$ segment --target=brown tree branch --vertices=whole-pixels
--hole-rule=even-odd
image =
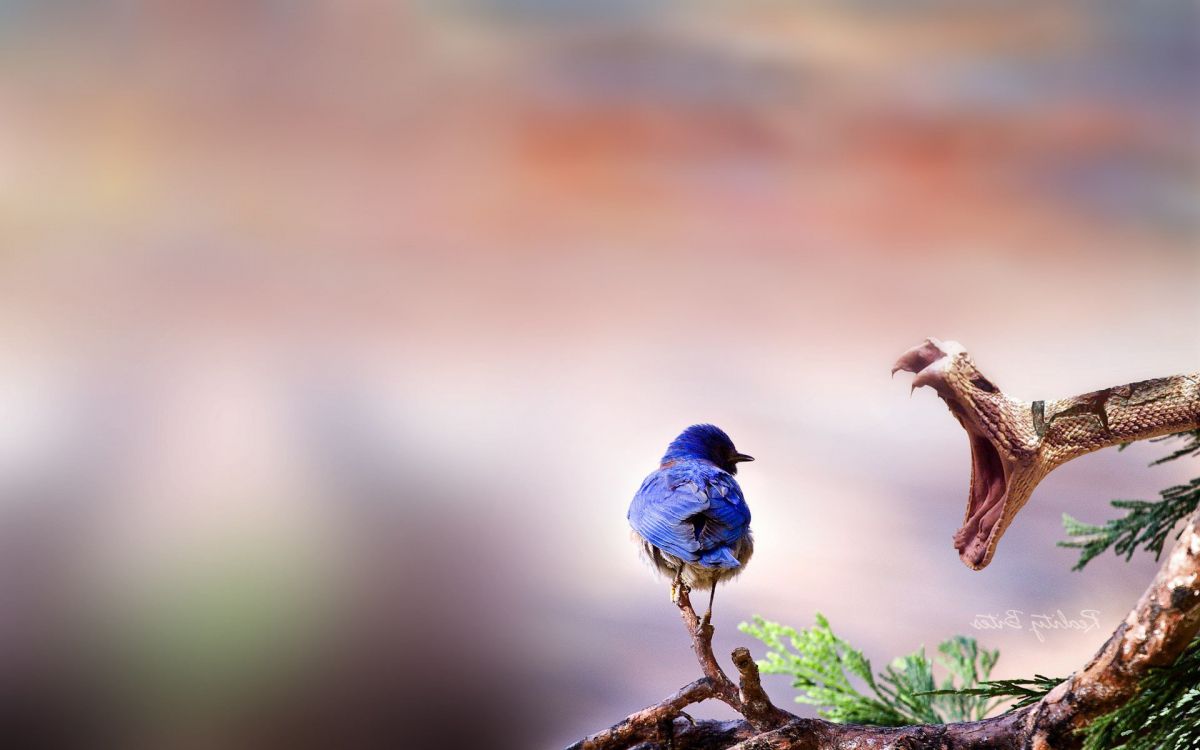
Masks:
[[[730,750],[861,750],[865,748],[884,750],[1007,750],[1020,746],[1027,709],[980,721],[938,725],[918,725],[899,727],[883,727],[832,723],[817,719],[799,719],[774,731],[764,733],[730,746]]]
[[[674,732],[670,731],[666,737],[662,737],[664,724],[669,724],[689,705],[714,696],[712,681],[706,677],[692,682],[661,702],[633,714],[612,727],[590,736],[571,746],[567,750],[599,750],[603,748],[630,747],[640,741],[667,740]]]
[[[674,733],[669,746],[671,750],[724,750],[759,734],[748,722],[739,720],[727,721],[707,720],[691,721],[682,716],[674,720],[673,729]],[[644,745],[642,750],[650,750],[656,746],[651,744],[648,748]],[[667,747],[661,743],[658,747]]]
[[[712,639],[714,630],[711,624],[701,622],[690,602],[690,588],[685,584],[680,584],[676,601],[685,628],[690,635],[692,650],[700,665],[702,672],[711,683],[714,697],[725,703],[741,714],[742,707],[737,688],[728,677],[717,662],[712,649]]]
[[[712,626],[701,627],[685,590],[678,603],[704,676],[672,697],[572,746],[572,750],[668,750],[858,750],[867,746],[876,750],[937,748],[941,750],[1060,750],[1079,747],[1082,738],[1074,731],[1132,699],[1149,668],[1172,664],[1192,641],[1200,626],[1200,511],[1190,518],[1176,545],[1130,614],[1084,668],[1059,685],[1036,704],[982,721],[891,728],[833,723],[817,719],[801,719],[773,705],[762,687],[756,666],[745,648],[734,650],[733,661],[739,672],[740,689],[724,674],[712,653]],[[712,697],[727,703],[746,719],[741,722],[693,722],[679,715],[684,706]]]

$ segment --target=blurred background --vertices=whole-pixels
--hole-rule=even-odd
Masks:
[[[623,518],[630,498],[672,437],[691,422],[714,421],[758,461],[741,472],[759,547],[747,573],[716,595],[717,652],[757,645],[735,629],[754,614],[806,627],[818,610],[877,664],[960,632],[1002,650],[996,678],[1067,674],[1084,663],[1137,598],[1157,564],[1106,557],[1073,574],[1074,552],[1056,548],[1062,512],[1100,522],[1112,497],[1144,498],[1197,473],[1196,461],[1146,468],[1167,446],[1147,444],[1095,454],[1060,469],[1041,486],[984,572],[968,571],[949,542],[963,515],[970,469],[966,437],[935,396],[887,377],[896,355],[930,335],[962,341],[991,380],[1022,398],[1052,398],[1200,367],[1200,35],[1196,4],[707,0],[427,0],[423,2],[7,2],[0,4],[0,704],[4,734],[69,748],[561,747],[667,695],[699,674],[666,587],[638,559]],[[979,614],[1098,611],[1099,630],[975,630]],[[791,701],[786,679],[767,681],[778,704]],[[720,706],[702,705],[694,716],[729,716]]]

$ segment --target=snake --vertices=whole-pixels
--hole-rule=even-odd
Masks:
[[[972,469],[964,522],[952,539],[961,561],[974,570],[982,570],[991,562],[1000,540],[1041,481],[1056,468],[1073,459],[1111,446],[1200,429],[1200,372],[1145,380],[1055,400],[1026,401],[1004,392],[980,372],[973,359],[960,343],[930,338],[905,352],[894,365],[892,375],[901,370],[913,373],[912,388],[931,387],[969,435]]]

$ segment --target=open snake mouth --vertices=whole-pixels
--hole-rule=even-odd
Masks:
[[[1008,492],[1008,479],[1004,464],[996,447],[985,437],[972,428],[966,420],[961,420],[969,435],[972,458],[972,473],[968,502],[963,524],[954,536],[954,545],[964,563],[977,571],[987,564],[1004,515]]]
[[[966,351],[956,342],[929,340],[903,354],[893,369],[893,374],[901,369],[915,374],[911,387],[929,386],[935,389],[968,434],[972,460],[971,484],[963,523],[952,539],[962,561],[972,569],[979,570],[989,563],[999,537],[1003,530],[1009,483],[1009,464],[977,418],[975,410],[965,402],[947,380],[947,371],[956,356]],[[972,385],[984,391],[995,392],[994,386],[979,375],[979,382],[972,381]]]

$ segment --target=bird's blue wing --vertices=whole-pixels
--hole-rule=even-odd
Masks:
[[[678,474],[661,470],[648,477],[634,498],[629,510],[628,518],[635,531],[657,547],[687,562],[698,563],[707,567],[733,568],[739,565],[732,553],[734,546],[747,532],[750,520],[750,514],[737,483],[728,473],[714,469]]]
[[[633,499],[628,512],[628,519],[636,532],[656,547],[687,562],[696,562],[700,559],[701,542],[690,519],[708,509],[709,499],[696,482],[685,482],[677,485],[665,471],[658,471],[648,477]]]

